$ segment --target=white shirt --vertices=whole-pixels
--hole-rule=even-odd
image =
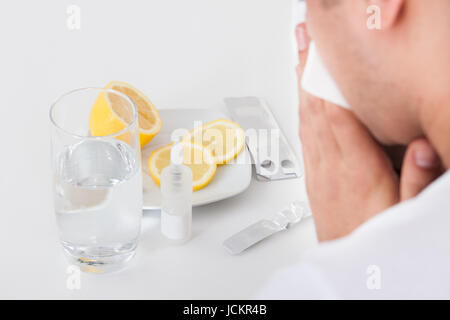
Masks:
[[[374,217],[358,228],[350,235],[341,239],[324,243],[306,253],[298,264],[278,273],[261,292],[259,298],[271,299],[418,299],[450,299],[450,170],[433,183],[415,198],[395,206]]]

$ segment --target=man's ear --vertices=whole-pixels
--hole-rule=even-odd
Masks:
[[[367,0],[369,6],[368,10],[369,12],[372,5],[373,13],[378,14],[381,22],[381,29],[389,29],[393,27],[398,21],[401,15],[402,9],[405,4],[405,0]]]

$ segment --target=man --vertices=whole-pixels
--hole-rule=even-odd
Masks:
[[[444,173],[450,167],[450,0],[307,0],[308,12],[308,31],[303,24],[297,27],[300,62],[297,73],[301,77],[309,43],[307,32],[315,42],[324,62],[353,110],[349,111],[305,93],[300,91],[300,138],[302,142],[308,193],[320,245],[304,255],[300,263],[279,273],[262,292],[264,298],[450,298],[450,173]],[[381,145],[408,145],[399,177]],[[381,30],[367,28],[367,7],[376,5],[381,15]]]

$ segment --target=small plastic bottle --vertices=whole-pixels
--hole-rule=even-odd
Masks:
[[[163,235],[174,243],[183,243],[189,240],[191,236],[192,214],[192,182],[193,178],[191,169],[183,164],[183,147],[178,138],[174,140],[174,144],[171,149],[170,158],[170,165],[163,169],[161,175],[161,191],[162,195],[161,218],[161,231]]]

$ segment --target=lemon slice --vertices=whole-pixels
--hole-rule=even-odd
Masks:
[[[132,121],[132,115],[124,106],[124,101],[117,94],[100,94],[91,110],[89,122],[89,126],[91,133],[95,136],[103,136],[113,134],[122,130]],[[116,90],[128,96],[136,105],[138,112],[138,116],[140,140],[141,147],[145,146],[161,129],[161,120],[158,112],[156,108],[148,98],[141,92],[129,84],[117,81],[111,81],[105,88]]]
[[[241,127],[235,122],[225,119],[219,119],[214,121],[207,123],[202,126],[195,128],[184,137],[183,140],[185,142],[189,141],[197,144],[201,144],[206,148],[212,151],[217,164],[224,164],[235,158],[243,149],[245,141],[245,136]]]
[[[201,189],[208,185],[214,177],[216,170],[216,165],[214,157],[211,152],[211,151],[199,145],[188,143],[182,143],[183,147],[183,163],[192,170],[193,178],[193,191]],[[153,151],[149,158],[148,164],[150,173],[155,183],[159,186],[162,170],[170,164],[170,151],[172,144],[160,148]]]

